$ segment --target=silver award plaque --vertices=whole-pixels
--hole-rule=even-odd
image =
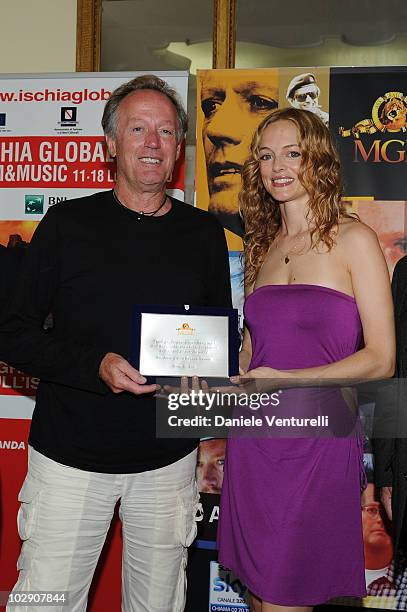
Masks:
[[[195,315],[191,314],[163,314],[142,312],[141,317],[139,370],[143,376],[190,376],[195,375],[203,377],[229,377],[229,327],[228,316]]]

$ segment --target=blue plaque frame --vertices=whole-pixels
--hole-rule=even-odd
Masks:
[[[139,370],[140,356],[141,322],[143,312],[144,313],[186,315],[228,316],[228,336],[229,340],[228,351],[228,360],[229,376],[234,376],[239,374],[239,359],[240,337],[238,326],[238,310],[233,308],[198,306],[194,306],[186,305],[182,306],[164,305],[135,305],[132,310],[132,334],[130,360],[132,366]],[[155,377],[149,376],[147,381],[150,383],[155,381]]]

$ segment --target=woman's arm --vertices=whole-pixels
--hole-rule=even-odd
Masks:
[[[312,379],[316,378],[341,379],[387,378],[393,375],[395,364],[395,337],[393,308],[388,269],[376,235],[369,227],[359,222],[342,225],[336,248],[340,249],[344,264],[350,273],[354,294],[362,324],[364,341],[364,347],[355,353],[337,362],[316,367],[285,371],[264,367],[258,368],[247,373],[250,377],[267,378]]]
[[[250,333],[245,325],[244,331],[243,340],[239,355],[239,372],[241,376],[247,373],[250,364],[252,353],[252,349]]]
[[[250,363],[252,355],[252,345],[251,340],[250,333],[248,329],[245,324],[244,331],[243,340],[239,355],[239,371],[241,376],[247,373]],[[253,283],[248,288],[245,284],[245,300],[253,291]]]

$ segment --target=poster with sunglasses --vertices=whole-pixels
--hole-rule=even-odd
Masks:
[[[330,72],[329,68],[306,67],[290,68],[279,68],[279,108],[292,107],[312,112],[318,116],[328,126],[329,124],[329,94]]]

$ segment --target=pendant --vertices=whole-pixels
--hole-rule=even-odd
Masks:
[[[288,264],[290,260],[287,254],[284,259],[285,264]]]

